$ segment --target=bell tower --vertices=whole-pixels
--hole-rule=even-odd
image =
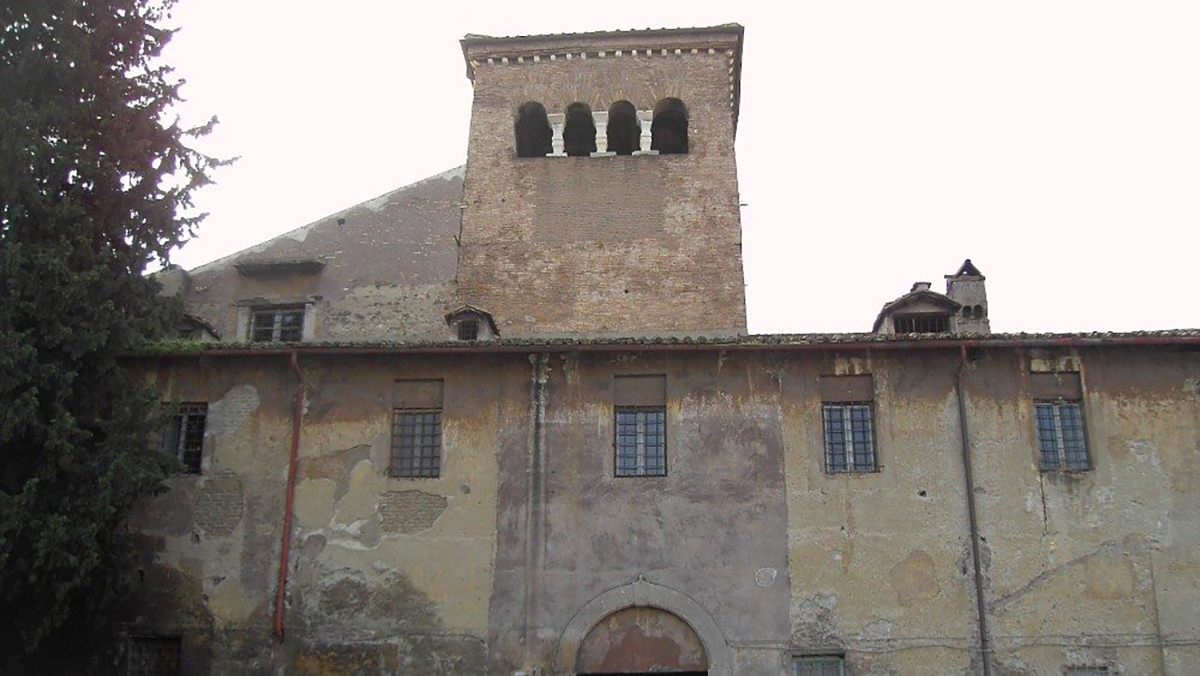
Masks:
[[[743,27],[731,24],[705,28],[625,31],[503,38],[469,35],[461,43],[474,90],[457,273],[458,302],[489,311],[503,337],[554,336],[738,335],[746,332],[739,203],[734,146],[739,96]]]

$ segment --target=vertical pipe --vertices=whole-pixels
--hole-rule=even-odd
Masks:
[[[286,590],[291,535],[293,522],[294,501],[304,397],[304,381],[303,374],[299,367],[297,351],[292,350],[290,356],[291,370],[296,379],[296,389],[293,402],[291,439],[284,509],[284,518],[278,574],[273,627],[273,632],[278,643],[282,643],[284,639],[284,621]]]
[[[991,676],[991,653],[983,586],[982,565],[980,557],[979,535],[972,464],[964,386],[964,374],[967,363],[966,346],[960,346],[961,357],[956,378],[956,389],[960,427],[961,447],[967,503],[978,622],[979,646],[984,676]]]
[[[532,433],[527,479],[528,485],[526,512],[525,609],[525,660],[528,667],[533,673],[537,673],[535,648],[537,629],[538,590],[543,546],[542,528],[544,483],[543,457],[543,436],[548,354],[536,353],[529,356],[532,365],[531,404]]]

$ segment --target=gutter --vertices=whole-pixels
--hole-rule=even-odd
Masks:
[[[1046,347],[1095,347],[1200,346],[1200,335],[1181,336],[1121,336],[1099,337],[1082,336],[1041,338],[971,339],[862,340],[797,343],[677,342],[648,343],[628,342],[596,343],[556,342],[552,340],[542,343],[485,343],[414,345],[344,345],[298,344],[285,347],[186,349],[130,353],[129,357],[207,357],[284,355],[299,352],[314,355],[487,354],[514,353],[523,354],[589,352],[710,352],[714,351],[773,352],[858,350],[929,350]]]
[[[956,377],[955,387],[957,398],[960,427],[961,448],[967,503],[968,519],[974,578],[974,584],[978,623],[979,648],[984,676],[991,676],[991,652],[987,621],[987,613],[983,587],[983,577],[980,553],[980,539],[975,498],[975,489],[964,385],[964,374],[967,364],[967,355],[965,346],[960,350],[961,358]]]
[[[303,372],[300,370],[297,350],[292,349],[290,353],[290,368],[296,379],[296,389],[293,402],[291,443],[290,448],[284,510],[284,516],[273,625],[273,632],[277,642],[281,644],[284,639],[284,623],[286,592],[290,553],[290,545],[293,522],[295,491],[298,469],[298,455],[301,433],[305,387]]]

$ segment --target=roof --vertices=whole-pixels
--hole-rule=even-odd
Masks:
[[[885,304],[875,320],[872,331],[879,331],[886,316],[907,305],[922,301],[927,301],[944,307],[953,312],[958,310],[961,305],[947,296],[927,289],[910,292]]]
[[[543,57],[574,52],[596,51],[596,46],[614,50],[618,56],[623,51],[647,50],[678,53],[685,49],[712,48],[718,46],[727,50],[730,58],[731,101],[734,129],[736,133],[740,107],[740,80],[744,34],[744,27],[736,22],[703,27],[657,28],[512,36],[465,35],[460,42],[467,70],[467,77],[473,81],[477,64],[489,58],[515,63],[533,63]]]
[[[946,278],[965,276],[973,276],[983,278],[983,274],[979,270],[968,257],[954,275],[947,275]]]
[[[929,334],[827,333],[807,334],[764,334],[725,338],[686,337],[600,338],[503,338],[483,343],[465,343],[460,341],[360,342],[315,342],[290,344],[268,343],[208,343],[173,341],[150,344],[131,356],[228,356],[300,353],[321,354],[466,353],[607,351],[669,351],[673,350],[744,351],[939,349],[1043,347],[1200,346],[1200,329],[1122,332],[973,334],[967,335]]]

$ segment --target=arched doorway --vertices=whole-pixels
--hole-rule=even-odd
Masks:
[[[655,607],[635,606],[621,609],[607,615],[592,627],[579,645],[576,667],[577,674],[597,675],[620,674],[679,674],[700,675],[709,673],[708,655],[700,638],[689,624],[673,613]]]

